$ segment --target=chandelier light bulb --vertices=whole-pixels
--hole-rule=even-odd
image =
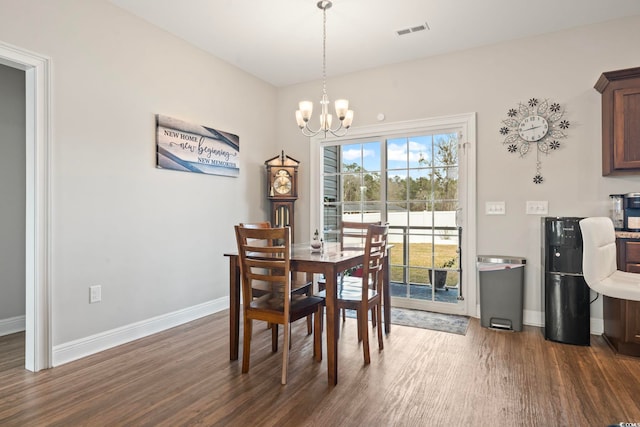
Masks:
[[[353,110],[348,110],[346,113],[344,120],[342,120],[342,124],[345,129],[348,129],[351,125],[353,120],[354,114]]]
[[[344,120],[345,117],[348,110],[348,104],[349,104],[348,100],[344,99],[340,99],[335,101],[335,106],[336,114],[341,121]]]
[[[303,119],[306,123],[309,120],[312,114],[313,110],[313,102],[311,101],[301,101],[299,104],[299,110],[301,113]]]

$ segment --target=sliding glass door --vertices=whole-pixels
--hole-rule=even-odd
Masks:
[[[461,293],[460,257],[462,228],[456,220],[460,210],[460,195],[458,149],[460,132],[449,129],[415,134],[391,136],[380,138],[343,140],[321,145],[322,224],[324,237],[327,241],[339,241],[340,221],[385,221],[390,225],[392,305],[443,311],[458,311],[436,306],[444,304],[459,304]]]

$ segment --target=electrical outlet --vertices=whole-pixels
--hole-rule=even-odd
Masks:
[[[548,201],[526,201],[526,214],[531,215],[548,215]]]
[[[101,286],[99,285],[89,286],[90,296],[89,302],[92,303],[96,303],[101,301]]]
[[[485,207],[485,214],[488,215],[505,215],[506,211],[505,202],[503,201],[498,201],[496,202],[486,202]]]

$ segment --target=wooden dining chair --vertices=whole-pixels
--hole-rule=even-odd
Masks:
[[[370,222],[342,221],[341,224],[340,242],[342,251],[355,250],[362,250],[365,246],[367,235],[369,225],[381,225],[382,221]],[[362,266],[358,266],[355,270],[343,273],[338,281],[342,286],[349,287],[360,287],[363,270]],[[372,323],[375,328],[377,319],[372,310]],[[342,310],[343,323],[346,319],[346,310]],[[358,337],[360,341],[362,338],[359,330]]]
[[[313,353],[316,361],[321,361],[322,354],[321,331],[320,321],[323,314],[324,299],[316,296],[292,293],[290,263],[291,244],[289,227],[277,228],[251,228],[240,226],[235,226],[239,257],[242,288],[244,330],[242,372],[246,373],[249,371],[253,320],[261,320],[271,323],[277,332],[277,325],[283,324],[284,334],[282,377],[281,383],[286,385],[290,344],[290,327],[292,322],[315,314],[314,325],[314,340]],[[271,291],[257,298],[252,297],[255,285],[263,288],[266,283]]]
[[[307,279],[306,275],[303,275],[292,271],[292,293],[297,294],[302,294],[311,295],[313,292],[313,281]],[[247,228],[258,229],[271,228],[270,222],[266,221],[259,222],[241,223],[239,225]],[[278,347],[277,331],[277,327],[271,332],[273,333],[272,344],[272,348],[273,352],[276,352]],[[269,289],[261,289],[258,285],[253,291],[254,297],[258,297],[270,291]],[[308,334],[312,334],[312,316],[307,316],[307,328]],[[268,328],[271,328],[271,324],[268,323]]]
[[[370,358],[368,324],[368,311],[372,310],[372,318],[382,319],[382,292],[384,267],[388,238],[388,224],[381,225],[369,224],[365,241],[365,252],[363,264],[363,271],[359,287],[341,286],[337,287],[337,308],[342,309],[352,309],[356,311],[358,334],[358,338],[362,340],[365,364],[370,364]],[[378,322],[377,328],[379,350],[383,350],[382,323]]]

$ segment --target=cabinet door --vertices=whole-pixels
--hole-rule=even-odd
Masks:
[[[625,341],[630,342],[636,343],[640,344],[640,301],[626,301],[626,332]]]
[[[615,169],[640,169],[640,119],[640,88],[635,87],[615,90],[613,94],[614,110],[613,114],[614,166]]]

